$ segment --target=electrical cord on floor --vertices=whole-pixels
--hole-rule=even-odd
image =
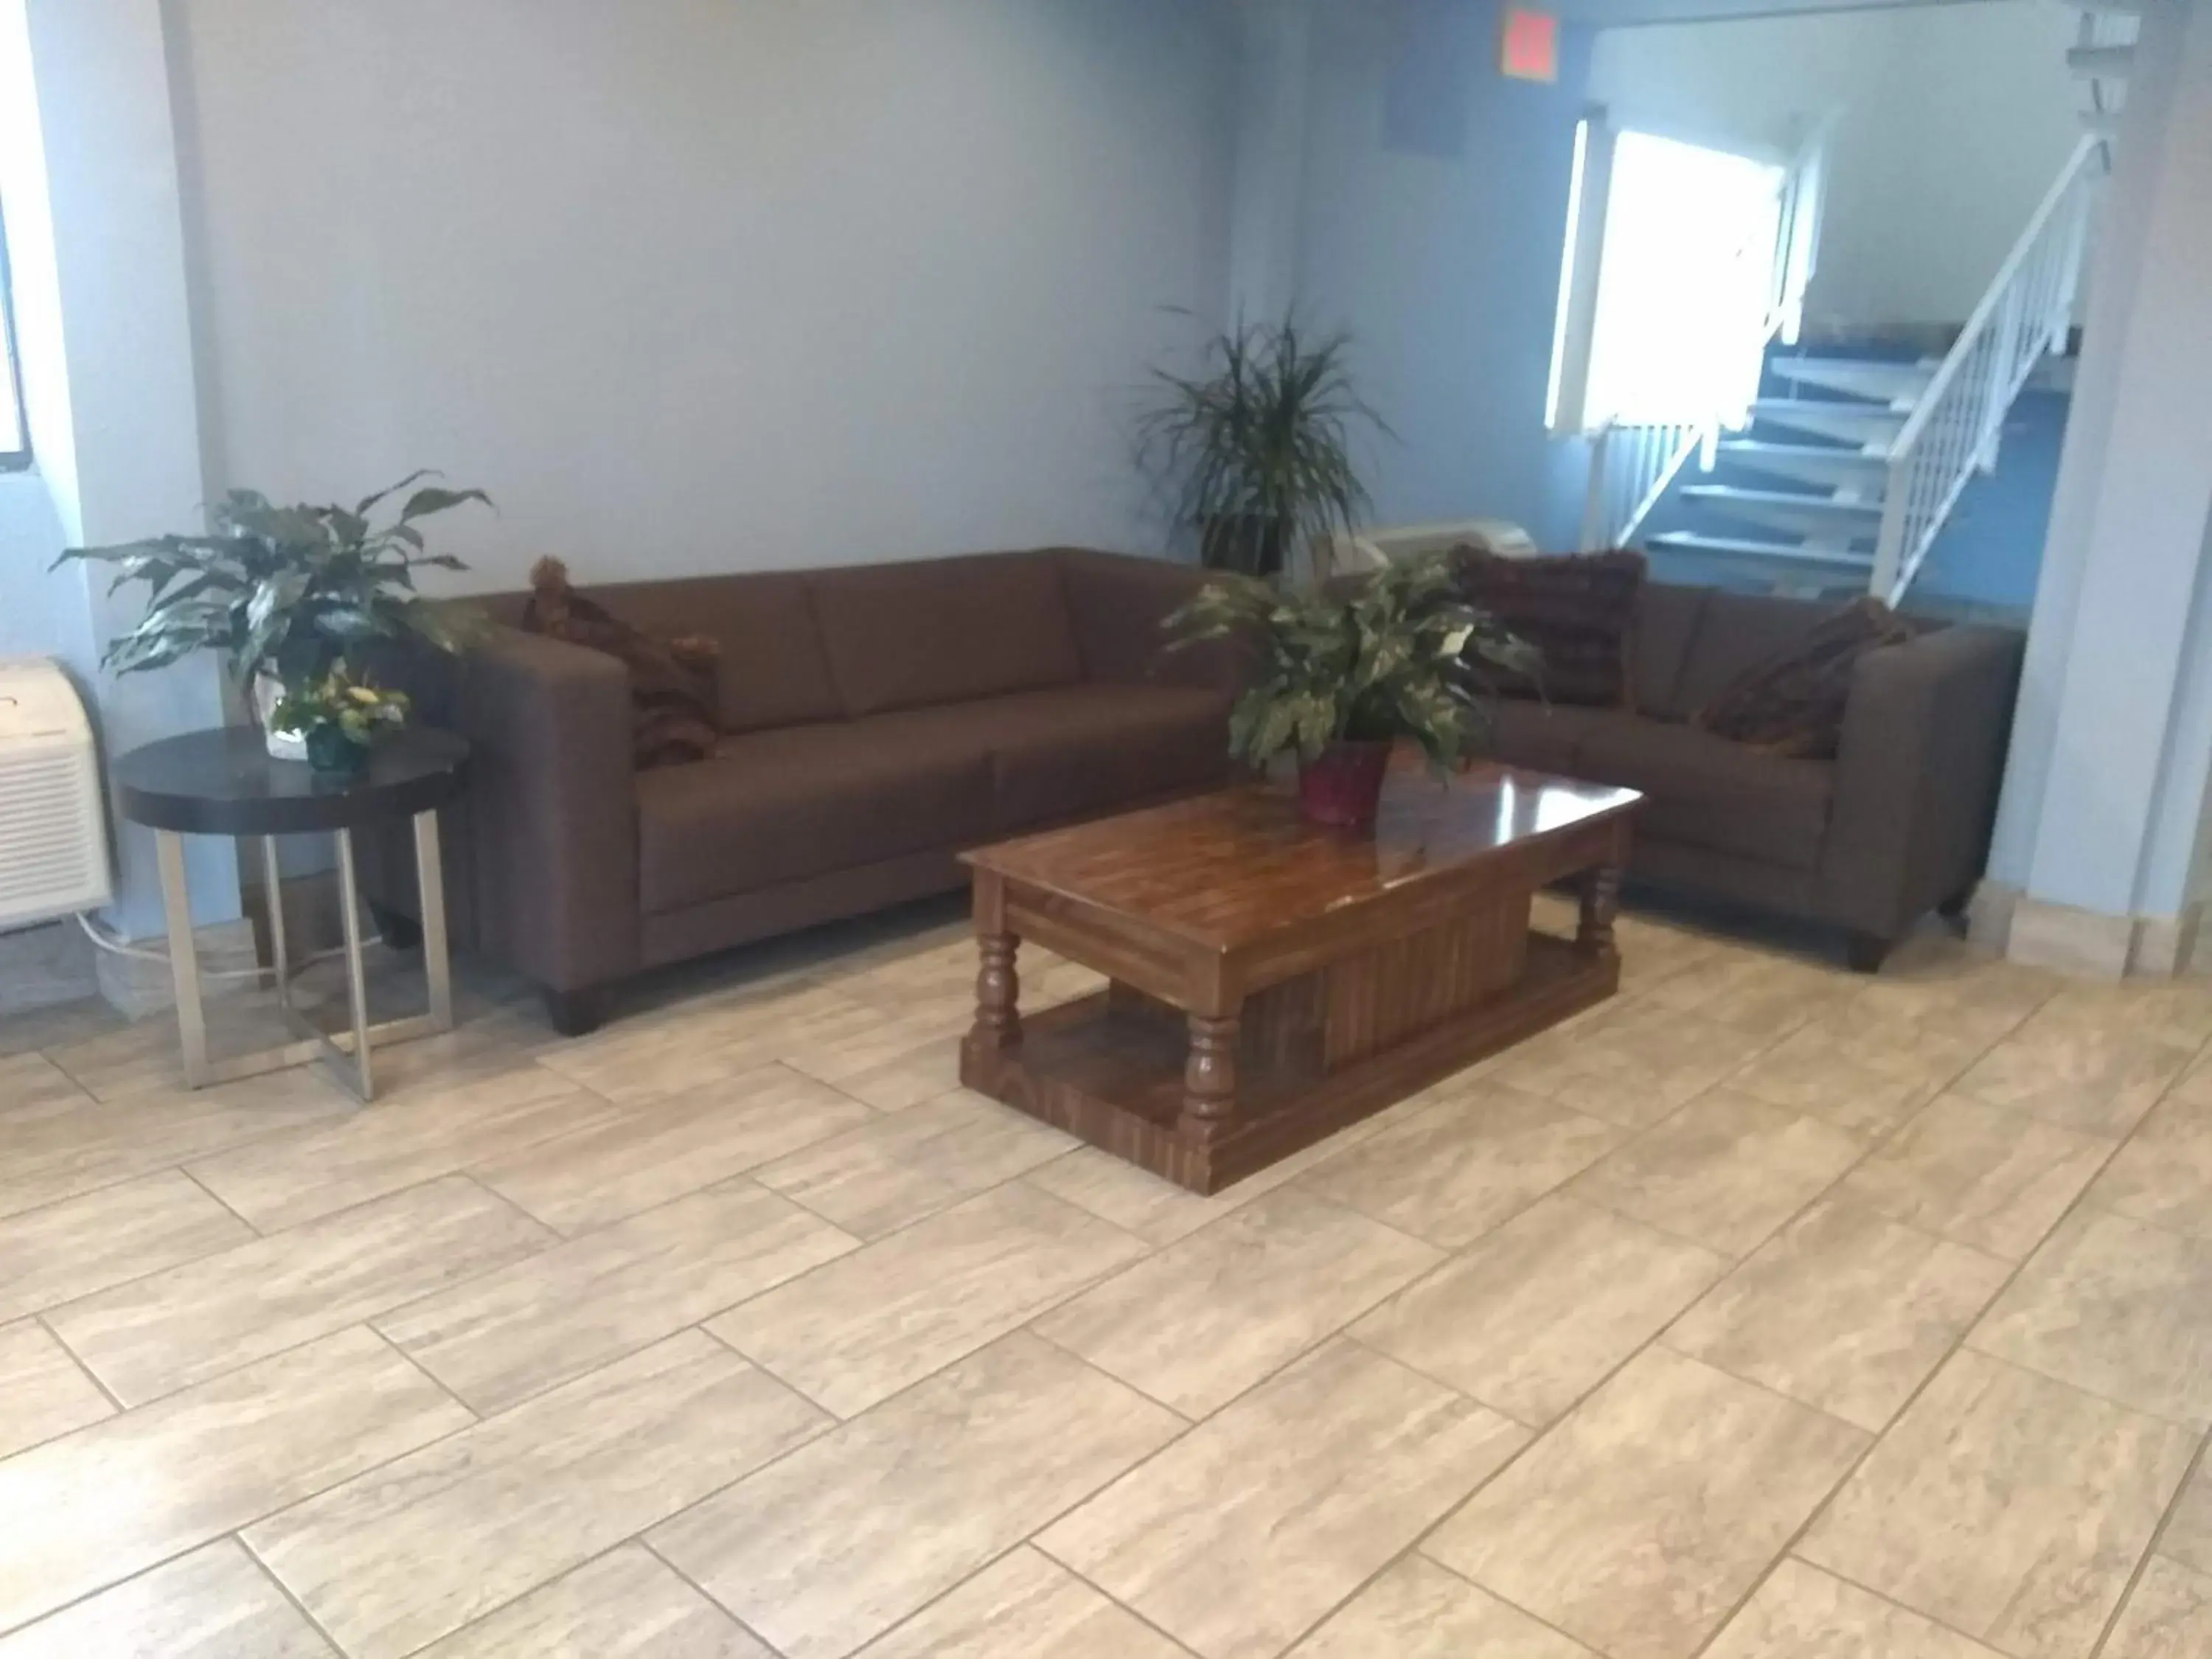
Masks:
[[[104,932],[87,912],[76,912],[74,916],[93,945],[112,954],[168,965],[171,960],[167,951],[131,943]],[[201,979],[223,981],[261,979],[274,969],[258,967],[236,969],[200,969]],[[293,971],[346,954],[341,945],[313,953],[289,964]],[[362,949],[382,942],[380,935],[370,935],[362,939]]]

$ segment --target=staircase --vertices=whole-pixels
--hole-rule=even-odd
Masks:
[[[1636,429],[1601,432],[1595,440],[1586,546],[1634,546],[1695,557],[1700,568],[1721,568],[1737,586],[1795,593],[1870,592],[1894,605],[1904,598],[1969,483],[1996,467],[2006,414],[2047,357],[2067,351],[2094,208],[2109,167],[2109,141],[2121,103],[2137,19],[2135,0],[2075,0],[2083,12],[2081,37],[2069,60],[2085,88],[2084,136],[1946,356],[1901,362],[1795,353],[1769,356],[1765,384],[1741,432],[1707,428],[1652,429],[1681,436],[1651,460],[1655,446]],[[1608,512],[1614,501],[1634,503],[1625,517]]]

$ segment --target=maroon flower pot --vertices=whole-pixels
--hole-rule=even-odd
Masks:
[[[1298,774],[1298,794],[1302,815],[1313,823],[1338,827],[1357,827],[1374,822],[1393,745],[1386,741],[1339,741],[1329,744],[1317,757],[1301,761]]]

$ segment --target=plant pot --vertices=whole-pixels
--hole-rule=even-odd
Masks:
[[[1393,746],[1389,741],[1340,741],[1330,743],[1316,757],[1299,763],[1298,796],[1301,811],[1309,821],[1334,827],[1357,827],[1374,822]]]
[[[1201,528],[1201,562],[1206,567],[1271,579],[1283,573],[1290,537],[1289,527],[1283,520],[1249,514],[1210,518]]]
[[[305,757],[315,772],[328,776],[342,778],[356,775],[364,768],[369,755],[368,747],[350,738],[342,727],[333,725],[314,728],[304,736]]]
[[[283,683],[265,671],[256,673],[251,686],[252,708],[258,722],[264,732],[266,752],[273,758],[298,761],[309,758],[304,738],[300,733],[279,732],[271,726],[277,704],[285,695]]]

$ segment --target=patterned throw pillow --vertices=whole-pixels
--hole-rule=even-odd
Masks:
[[[563,562],[551,557],[540,559],[531,572],[532,592],[522,614],[522,629],[611,654],[629,668],[632,702],[634,763],[639,769],[699,761],[712,754],[718,738],[716,668],[720,648],[710,640],[691,635],[662,642],[612,616],[603,606],[570,588]]]
[[[1838,752],[1851,680],[1860,659],[1872,650],[1908,641],[1916,630],[1881,601],[1870,596],[1858,599],[1824,619],[1793,645],[1742,671],[1691,718],[1691,724],[1717,735],[1787,758],[1829,759]]]
[[[1638,605],[1645,577],[1645,556],[1634,550],[1529,558],[1502,557],[1469,546],[1455,550],[1462,597],[1466,602],[1494,616],[1508,631],[1540,651],[1541,666],[1531,676],[1482,666],[1482,672],[1500,696],[1542,696],[1556,703],[1615,708],[1631,706],[1629,654]]]

